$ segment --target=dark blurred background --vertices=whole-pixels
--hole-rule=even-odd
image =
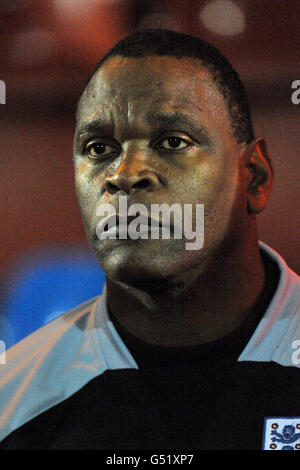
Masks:
[[[82,0],[0,0],[1,51],[1,79],[6,85],[6,104],[0,104],[1,120],[1,161],[0,184],[1,206],[0,220],[1,234],[0,269],[1,293],[0,338],[5,336],[8,346],[63,311],[101,292],[104,278],[87,245],[75,197],[73,184],[72,145],[75,106],[84,82],[104,53],[117,41],[138,29],[161,27],[198,35],[218,47],[238,71],[248,91],[256,135],[262,135],[266,138],[275,169],[275,188],[266,211],[258,217],[260,238],[277,250],[294,270],[300,273],[299,228],[299,190],[300,106],[292,103],[292,82],[300,79],[300,1],[294,0]]]

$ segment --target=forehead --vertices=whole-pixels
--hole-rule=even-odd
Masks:
[[[201,63],[198,59],[190,58],[178,58],[166,56],[151,56],[139,58],[126,58],[117,56],[108,59],[94,76],[81,97],[78,116],[79,121],[87,121],[99,117],[109,117],[115,119],[120,116],[127,117],[133,116],[137,117],[148,112],[178,110],[190,113],[204,113],[209,120],[217,116],[219,119],[229,121],[227,106],[210,73]]]

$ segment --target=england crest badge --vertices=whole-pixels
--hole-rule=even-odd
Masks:
[[[264,450],[300,450],[300,417],[267,417],[264,421],[263,447],[261,448]]]

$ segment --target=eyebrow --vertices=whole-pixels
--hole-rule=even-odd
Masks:
[[[158,124],[171,128],[175,131],[174,126],[182,126],[183,130],[191,133],[193,138],[198,139],[202,142],[204,141],[208,144],[211,144],[211,140],[207,131],[204,127],[194,122],[184,113],[180,111],[169,112],[157,111],[155,112],[151,112],[146,115],[146,121],[150,124]],[[78,133],[79,137],[84,134],[102,131],[111,131],[114,127],[112,123],[102,118],[98,118],[85,123],[79,128]]]
[[[170,126],[174,126],[181,125],[186,128],[192,131],[193,134],[198,135],[202,138],[206,136],[208,139],[208,133],[206,129],[202,126],[194,122],[184,113],[180,111],[170,112],[163,112],[160,111],[156,112],[152,112],[147,115],[147,121],[150,123],[154,123],[158,122],[163,125]]]
[[[98,130],[110,129],[113,127],[111,123],[106,120],[102,118],[99,118],[92,120],[83,124],[83,125],[79,127],[78,134],[81,135],[85,133],[90,133],[100,131]]]

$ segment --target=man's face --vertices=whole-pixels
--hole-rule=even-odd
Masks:
[[[114,57],[107,60],[91,81],[81,100],[74,142],[74,154],[76,190],[87,236],[101,266],[108,278],[129,283],[147,282],[175,277],[194,268],[200,273],[207,262],[225,240],[233,238],[241,232],[246,215],[246,201],[240,171],[240,157],[241,146],[234,137],[226,104],[209,73],[197,59],[152,56],[141,58]],[[113,204],[118,214],[119,196],[127,195],[127,205],[142,203],[151,211],[151,204],[192,204],[204,204],[205,219],[203,248],[197,251],[186,250],[186,239],[113,239],[99,240],[95,231],[100,218],[96,214],[98,206],[105,203]]]

